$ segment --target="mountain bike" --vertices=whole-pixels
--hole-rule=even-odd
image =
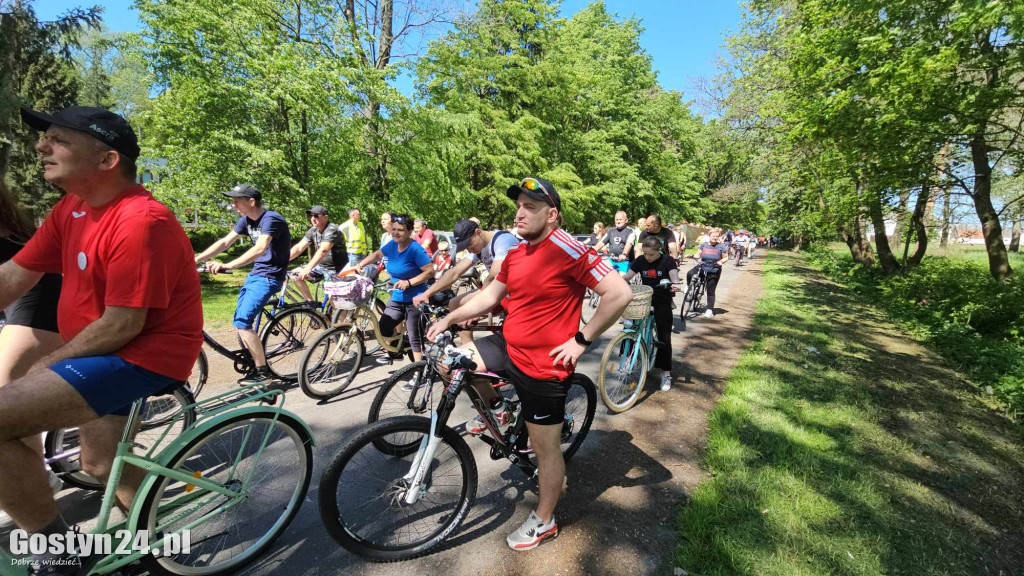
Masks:
[[[290,303],[286,301],[289,283],[285,282],[278,296],[261,309],[253,327],[259,336],[264,349],[267,365],[274,377],[284,381],[294,382],[297,378],[299,361],[306,346],[306,342],[313,333],[327,328],[329,321],[324,312],[306,302]],[[234,370],[243,376],[255,370],[255,365],[249,352],[238,337],[238,349],[231,349],[217,341],[214,337],[204,330],[203,337],[205,344],[219,354],[232,361]],[[198,396],[208,377],[209,363],[205,349],[201,350],[188,382],[194,395]],[[206,265],[198,266],[199,273],[207,273]]]
[[[408,559],[431,552],[455,531],[466,517],[475,495],[477,480],[476,463],[467,442],[447,424],[459,394],[465,391],[488,429],[478,437],[490,445],[490,457],[496,460],[508,460],[532,479],[536,474],[536,465],[518,400],[508,401],[514,415],[513,422],[504,433],[486,403],[468,382],[480,380],[495,381],[497,375],[475,371],[476,365],[467,351],[453,348],[451,333],[445,333],[426,348],[425,355],[441,362],[452,374],[451,382],[445,389],[430,417],[406,416],[381,420],[364,429],[349,441],[324,472],[319,485],[319,503],[321,519],[332,538],[348,551],[374,561],[394,561]],[[574,374],[570,386],[562,432],[562,449],[566,461],[574,455],[589,431],[595,412],[596,392],[593,382],[581,374]]]
[[[115,534],[125,529],[134,543],[143,529],[151,539],[142,549],[128,550],[119,546],[111,554],[82,557],[82,574],[105,575],[138,560],[151,574],[220,576],[234,572],[258,558],[286,528],[300,508],[311,480],[313,435],[305,421],[283,408],[283,393],[252,385],[186,406],[168,422],[163,441],[140,449],[135,440],[135,433],[143,424],[143,400],[133,403],[106,485],[97,524],[90,534]],[[110,523],[116,489],[126,464],[148,471],[129,508],[126,519],[116,524]],[[29,575],[29,565],[17,562],[0,547],[0,565],[5,576]],[[167,434],[180,428],[176,423],[190,413],[202,416],[184,426],[177,437],[167,440]],[[173,394],[187,386],[183,381],[164,393]],[[191,543],[186,547],[178,547],[184,540]],[[119,534],[114,541],[123,543]]]
[[[602,400],[609,410],[616,413],[624,412],[633,406],[638,399],[649,371],[654,365],[657,344],[658,340],[651,301],[655,290],[669,290],[671,285],[670,280],[663,280],[658,288],[641,285],[632,285],[634,297],[621,316],[626,319],[622,330],[609,344],[602,355],[598,383]]]

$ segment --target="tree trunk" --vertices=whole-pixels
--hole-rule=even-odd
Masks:
[[[982,231],[988,256],[990,272],[995,279],[1002,281],[1012,273],[1006,248],[1003,242],[1001,226],[991,200],[992,169],[988,159],[989,148],[986,139],[987,121],[982,121],[977,128],[970,145],[974,172],[974,182],[972,195],[976,211],[982,226]],[[981,30],[976,34],[982,56],[990,56],[993,50],[990,38],[991,30]],[[992,65],[984,71],[986,87],[995,91],[999,84],[999,63]]]
[[[990,273],[997,280],[1004,280],[1012,273],[1005,244],[1003,243],[1002,230],[997,213],[993,206],[991,198],[991,167],[988,160],[988,148],[982,126],[971,141],[971,153],[974,166],[975,176],[972,196],[974,201],[976,211],[982,226],[982,231],[988,256]]]
[[[886,234],[885,227],[884,216],[882,210],[881,199],[879,195],[872,195],[868,202],[869,210],[871,218],[875,231],[875,243],[878,259],[884,274],[888,276],[893,275],[900,271],[900,266],[893,254]]]
[[[948,244],[951,220],[951,190],[947,187],[944,191],[944,198],[942,214],[942,221],[940,237],[940,248],[946,248]]]
[[[1021,218],[1014,218],[1011,233],[1011,239],[1009,249],[1010,252],[1017,253],[1019,252],[1020,239],[1021,233]]]
[[[792,237],[793,246],[793,250],[798,252],[802,249],[803,241],[803,236],[798,233],[794,233]]]
[[[904,265],[908,267],[917,267],[921,262],[927,249],[928,241],[927,227],[926,223],[928,216],[928,210],[933,204],[931,192],[931,185],[926,181],[922,187],[921,191],[917,199],[914,212],[911,218],[911,225],[916,232],[917,247],[914,254],[908,260],[905,254],[904,261]]]
[[[864,234],[863,218],[859,214],[849,226],[840,228],[840,235],[849,248],[853,260],[857,263],[868,267],[873,266],[875,261],[872,246]]]
[[[901,242],[905,233],[907,214],[907,209],[911,192],[910,187],[899,191],[899,203],[895,212],[895,223],[892,241],[892,251],[899,252]]]

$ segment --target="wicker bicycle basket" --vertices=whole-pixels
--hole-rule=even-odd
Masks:
[[[624,319],[638,320],[646,318],[650,312],[650,308],[653,294],[653,287],[642,285],[630,285],[633,292],[633,299],[627,306],[622,314]]]

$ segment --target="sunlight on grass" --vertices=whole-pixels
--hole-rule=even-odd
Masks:
[[[814,276],[802,259],[774,253],[765,265],[765,296],[758,305],[755,321],[758,336],[732,373],[723,398],[711,415],[705,465],[713,477],[698,485],[680,516],[676,565],[696,575],[891,574],[1010,574],[1024,565],[1024,485],[1024,446],[1019,429],[972,397],[960,377],[917,348],[872,309],[837,286]]]

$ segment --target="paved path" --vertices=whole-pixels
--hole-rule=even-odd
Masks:
[[[642,574],[656,572],[675,546],[674,520],[679,507],[702,476],[700,453],[706,439],[707,415],[719,397],[725,380],[747,342],[755,300],[761,294],[760,257],[738,268],[728,263],[718,289],[717,316],[691,319],[684,328],[677,315],[673,344],[675,353],[674,388],[666,394],[657,389],[657,378],[650,378],[644,395],[629,413],[610,415],[600,401],[592,430],[576,457],[568,464],[569,491],[558,507],[560,536],[529,553],[512,553],[503,540],[536,507],[536,492],[518,469],[490,460],[485,443],[469,438],[479,469],[478,495],[468,518],[443,549],[424,558],[384,565],[367,562],[337,546],[321,525],[316,504],[318,482],[324,468],[339,451],[346,439],[365,422],[369,405],[379,385],[400,365],[365,369],[345,394],[329,403],[318,404],[297,390],[288,393],[287,406],[309,422],[319,443],[314,452],[315,469],[308,497],[298,516],[266,557],[243,573],[249,575],[318,575],[525,574]],[[98,510],[99,497],[82,491],[66,490],[59,499],[70,520],[88,517]],[[581,360],[580,369],[595,380],[601,354],[617,327],[605,334]],[[222,359],[211,357],[213,376],[237,378]]]

